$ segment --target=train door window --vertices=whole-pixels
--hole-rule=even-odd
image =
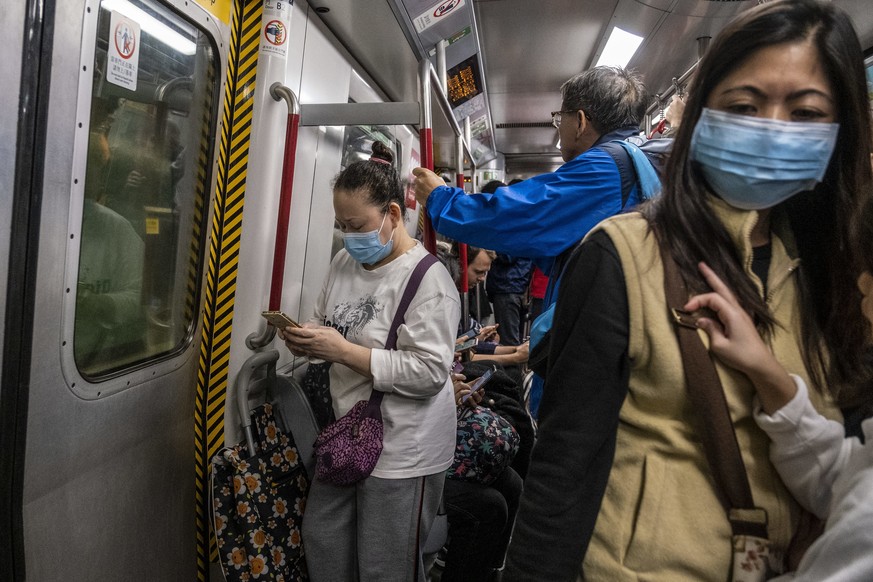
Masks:
[[[219,67],[217,51],[206,33],[154,0],[103,0],[98,9],[92,77],[91,100],[73,327],[73,356],[80,374],[95,382],[182,350],[189,341],[196,322],[206,203],[209,193],[212,140]]]

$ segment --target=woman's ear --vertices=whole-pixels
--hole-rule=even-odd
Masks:
[[[391,202],[388,209],[394,229],[403,223],[403,219],[402,210],[398,203],[394,202]]]

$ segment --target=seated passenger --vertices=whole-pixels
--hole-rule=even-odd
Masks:
[[[448,540],[441,577],[442,582],[474,581],[485,582],[492,580],[496,572],[502,568],[514,521],[523,485],[521,478],[512,467],[507,467],[493,482],[486,484],[461,480],[447,474],[444,492],[444,502],[449,523]],[[463,374],[452,374],[456,404],[460,408],[487,405],[495,412],[503,416],[485,392],[471,392]],[[511,424],[515,425],[511,419],[504,416]]]
[[[526,342],[518,346],[505,346],[501,344],[497,326],[483,326],[471,315],[467,322],[462,322],[458,329],[459,337],[470,329],[475,331],[478,342],[473,351],[472,360],[487,360],[497,362],[505,366],[519,366],[524,364],[528,357],[528,343]],[[467,246],[467,253],[468,266],[467,270],[468,290],[484,280],[490,269],[495,253],[490,251]],[[456,284],[460,284],[460,276],[457,243],[447,246],[441,243],[438,249],[438,256],[445,265],[455,280]]]
[[[664,258],[675,264],[689,296],[708,291],[697,265],[704,261],[733,290],[740,308],[751,314],[778,361],[806,382],[814,408],[829,418],[840,418],[830,390],[867,376],[863,357],[870,331],[856,301],[856,258],[849,245],[854,212],[870,194],[871,124],[861,48],[848,16],[833,4],[811,0],[776,0],[744,11],[721,31],[699,63],[667,169],[662,195],[639,211],[606,219],[589,234],[567,266],[556,308],[538,431],[503,580],[610,580],[726,581],[732,570],[733,538],[731,525],[701,442],[701,413],[689,402],[683,359],[664,289]],[[773,569],[785,568],[776,557],[785,554],[804,513],[769,460],[767,435],[755,424],[752,381],[741,373],[717,365],[755,505],[766,510]]]

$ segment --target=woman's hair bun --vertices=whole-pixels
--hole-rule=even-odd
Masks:
[[[393,166],[394,156],[390,149],[382,142],[377,140],[373,142],[371,160],[388,164]]]

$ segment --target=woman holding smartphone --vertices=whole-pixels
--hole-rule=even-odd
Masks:
[[[353,485],[337,486],[315,479],[309,493],[302,529],[308,568],[312,582],[333,582],[341,580],[424,582],[421,547],[428,534],[442,495],[445,470],[451,466],[455,441],[455,413],[452,383],[449,375],[460,308],[457,292],[447,271],[438,263],[428,268],[397,332],[396,350],[385,350],[389,329],[408,279],[427,251],[409,235],[404,226],[405,200],[390,150],[375,141],[371,160],[353,163],[336,177],[333,193],[336,220],[343,235],[344,249],[336,254],[316,305],[314,316],[300,328],[286,327],[280,333],[292,354],[330,361],[330,391],[336,418],[343,416],[359,401],[368,399],[372,390],[384,391],[381,408],[384,425],[383,449],[372,475]]]

